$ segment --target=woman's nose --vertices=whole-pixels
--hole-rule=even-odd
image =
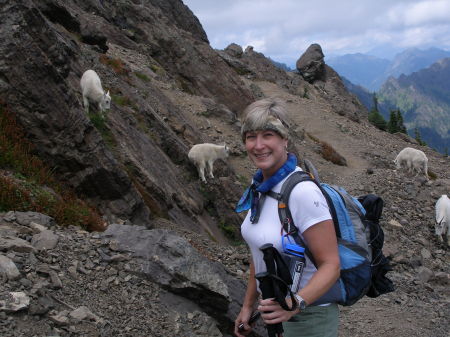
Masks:
[[[264,147],[265,144],[264,143],[263,137],[262,137],[259,135],[258,135],[255,140],[255,148],[260,148]]]

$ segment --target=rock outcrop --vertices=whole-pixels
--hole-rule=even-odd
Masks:
[[[0,96],[17,117],[39,154],[55,171],[58,177],[98,208],[108,221],[128,220],[134,223],[149,226],[151,217],[164,217],[199,231],[214,232],[215,221],[204,213],[201,192],[198,188],[192,189],[185,173],[189,166],[186,153],[193,143],[208,141],[195,131],[197,126],[187,119],[181,107],[175,105],[163,91],[166,85],[158,84],[161,80],[184,91],[209,97],[224,110],[232,112],[220,118],[232,118],[253,99],[251,91],[244,86],[239,76],[222,61],[208,44],[206,35],[198,21],[181,1],[147,1],[138,4],[132,1],[103,2],[91,1],[72,1],[64,3],[56,0],[36,1],[26,0],[19,3],[3,2],[1,14],[2,35],[0,81]],[[113,102],[103,129],[96,128],[82,109],[79,80],[84,70],[93,68],[99,74],[106,90],[110,90]],[[240,220],[219,212],[219,216],[231,220],[236,225]],[[212,208],[221,209],[219,203],[212,202]],[[232,177],[233,173],[228,168],[227,175]]]
[[[311,83],[317,80],[323,80],[325,73],[325,68],[324,55],[322,51],[321,46],[317,44],[311,44],[307,49],[296,62],[296,67],[299,72],[303,78],[307,81]]]

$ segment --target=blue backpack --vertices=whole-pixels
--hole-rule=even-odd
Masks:
[[[285,181],[279,194],[269,190],[268,195],[278,200],[278,213],[285,232],[290,234],[299,245],[305,247],[305,252],[311,261],[315,264],[313,256],[300,236],[292,218],[288,205],[289,197],[292,190],[297,184],[306,181],[312,181],[319,187],[326,199],[335,225],[340,261],[340,277],[333,287],[313,304],[336,303],[345,306],[352,305],[364,296],[375,297],[394,290],[393,282],[385,276],[388,271],[392,270],[387,259],[382,252],[384,237],[379,221],[382,212],[383,202],[381,198],[372,194],[362,197],[358,200],[349,194],[341,187],[328,185],[320,182],[316,171],[310,163],[305,161],[310,165],[305,165],[311,173],[303,171],[296,171]]]

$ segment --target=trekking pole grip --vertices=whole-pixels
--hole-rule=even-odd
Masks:
[[[274,298],[275,294],[272,281],[269,272],[262,272],[255,275],[255,277],[259,282],[259,287],[261,291],[262,297],[264,299],[270,298]],[[284,330],[283,331],[282,323],[277,323],[271,324],[266,325],[267,332],[269,337],[274,337],[281,336]]]

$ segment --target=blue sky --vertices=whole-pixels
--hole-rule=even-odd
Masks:
[[[450,50],[450,0],[306,0],[182,0],[198,18],[207,34],[212,48],[223,49],[233,42],[245,47],[251,45],[257,51],[276,60],[292,66],[310,44],[315,43],[320,44],[326,57],[360,52],[380,56],[391,57],[393,52],[412,47],[423,49],[434,47]]]

